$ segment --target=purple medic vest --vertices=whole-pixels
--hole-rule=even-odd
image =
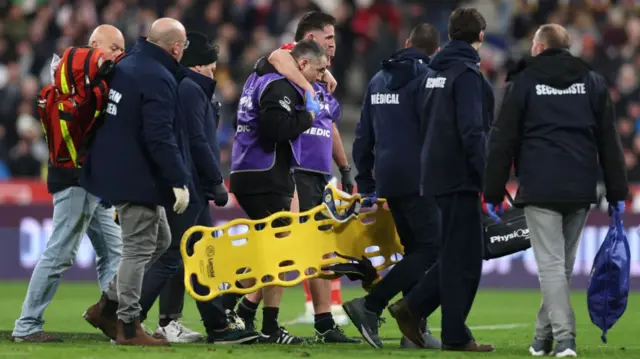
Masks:
[[[326,89],[323,85],[314,82],[313,86],[316,92],[322,94],[323,102],[321,103],[322,109],[313,121],[312,127],[304,132],[300,137],[302,148],[300,160],[300,165],[296,167],[297,169],[325,174],[331,174],[332,166],[332,138],[333,122],[339,122],[341,114],[341,108],[339,102]]]
[[[266,171],[270,169],[274,166],[276,158],[275,154],[276,148],[275,143],[268,148],[261,144],[257,130],[260,112],[259,102],[265,88],[272,82],[285,78],[281,75],[276,73],[271,73],[259,76],[254,72],[249,77],[244,85],[242,95],[238,104],[237,117],[237,125],[232,148],[232,157],[231,172],[260,171]],[[290,142],[293,156],[290,162],[292,167],[298,166],[300,162],[301,145],[300,136],[295,140]],[[302,96],[304,92],[298,87],[291,83]]]

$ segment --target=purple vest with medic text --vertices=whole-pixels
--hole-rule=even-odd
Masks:
[[[238,107],[237,114],[237,126],[234,138],[232,150],[232,161],[231,168],[232,172],[255,171],[265,171],[271,169],[275,163],[276,156],[275,155],[276,147],[275,143],[268,148],[260,144],[257,128],[259,119],[260,111],[259,103],[264,90],[271,82],[285,78],[277,73],[272,73],[259,76],[255,73],[252,73],[245,83]],[[291,161],[291,167],[295,167],[299,165],[301,148],[300,137],[293,141],[289,141],[291,146],[293,155]],[[303,95],[302,90],[292,83],[298,92]]]
[[[302,148],[300,160],[300,165],[296,167],[302,170],[316,172],[326,174],[331,174],[332,166],[332,138],[333,122],[339,122],[341,111],[340,103],[327,91],[325,87],[315,82],[313,86],[316,92],[322,94],[322,109],[313,122],[312,127],[304,132],[300,137]]]

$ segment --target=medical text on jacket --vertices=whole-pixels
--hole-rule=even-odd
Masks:
[[[399,104],[399,95],[397,94],[381,93],[376,93],[371,95],[371,104],[374,105]]]

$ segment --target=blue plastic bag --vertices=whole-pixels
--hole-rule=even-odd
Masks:
[[[602,341],[607,344],[606,333],[626,311],[630,284],[630,249],[619,212],[615,209],[611,209],[609,230],[605,239],[595,257],[588,286],[587,299],[588,310],[592,322],[602,330]]]

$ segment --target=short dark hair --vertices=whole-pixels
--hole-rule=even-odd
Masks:
[[[452,40],[457,40],[466,42],[470,44],[480,41],[480,33],[486,29],[486,22],[483,16],[474,8],[456,8],[449,17],[448,30],[449,38]]]
[[[569,35],[565,28],[560,25],[556,24],[545,24],[540,27],[538,31],[538,40],[542,42],[547,48],[564,49],[569,49],[571,44]]]
[[[322,30],[328,25],[335,26],[336,19],[332,16],[323,12],[316,11],[308,12],[303,16],[298,24],[295,34],[294,40],[299,41],[303,39],[308,32],[316,30]]]
[[[423,23],[414,27],[411,32],[408,40],[410,47],[414,48],[423,52],[425,55],[430,56],[435,53],[440,46],[440,34],[438,30],[432,25],[427,23]]]
[[[298,41],[291,51],[291,55],[297,60],[303,57],[307,57],[311,59],[318,59],[326,55],[323,47],[317,42],[309,39]]]

